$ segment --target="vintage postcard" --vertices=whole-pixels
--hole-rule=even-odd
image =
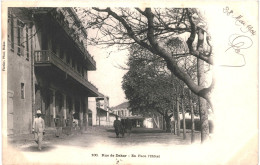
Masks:
[[[106,164],[111,165],[142,164],[258,164],[258,91],[259,63],[258,50],[259,24],[258,1],[132,1],[2,1],[1,73],[2,79],[2,164]]]

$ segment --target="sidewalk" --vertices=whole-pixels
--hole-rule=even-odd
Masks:
[[[80,128],[76,128],[71,130],[69,135],[66,131],[63,131],[58,138],[55,134],[56,133],[56,129],[54,128],[46,128],[45,133],[43,140],[43,143],[53,142],[56,141],[68,139],[68,138],[83,134],[103,134],[103,132],[107,132],[105,131],[111,127],[97,126],[90,126],[86,129],[88,130],[80,130]],[[19,148],[24,146],[33,145],[35,144],[34,138],[34,134],[30,133],[31,134],[25,134],[13,135],[7,136],[8,142],[9,143],[13,145],[14,147],[18,147]]]
[[[28,134],[24,134],[14,135],[7,136],[8,142],[9,143],[13,145],[15,147],[20,147],[24,145],[36,144],[35,143],[34,138],[34,134],[32,133]],[[46,128],[44,137],[43,138],[44,141],[52,141],[56,140],[63,139],[69,136],[73,136],[73,135],[77,133],[73,133],[69,135],[68,135],[65,133],[61,133],[59,137],[56,137],[56,129],[54,128]]]

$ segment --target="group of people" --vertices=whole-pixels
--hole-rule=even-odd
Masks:
[[[40,150],[42,149],[41,146],[43,138],[43,136],[45,132],[45,125],[44,121],[41,116],[41,110],[37,110],[35,119],[34,119],[32,131],[34,135],[35,139],[35,141],[38,145],[38,149]],[[115,120],[113,125],[115,129],[116,137],[119,138],[119,134],[121,134],[123,138],[125,134],[126,133],[127,133],[129,137],[131,132],[132,127],[132,123],[130,119],[129,118],[120,120],[118,120],[118,116],[116,116],[116,120]]]
[[[126,132],[127,133],[129,137],[131,132],[132,127],[132,123],[130,119],[128,117],[125,121],[123,118],[120,122],[120,120],[118,120],[118,116],[116,116],[116,120],[115,120],[113,125],[115,129],[116,137],[119,138],[119,135],[120,133],[123,138]]]

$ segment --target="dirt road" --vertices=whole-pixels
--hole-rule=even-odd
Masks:
[[[176,149],[191,145],[190,144],[190,136],[188,136],[186,140],[182,140],[182,136],[178,137],[178,136],[170,133],[166,133],[159,129],[134,128],[129,136],[127,133],[124,138],[116,138],[113,128],[99,128],[97,127],[90,130],[85,133],[71,136],[64,136],[61,138],[45,139],[42,147],[42,151],[38,151],[36,143],[33,143],[33,139],[29,140],[27,144],[16,145],[17,153],[22,155],[18,161],[19,165],[23,160],[35,163],[43,163],[47,164],[55,162],[59,162],[61,164],[84,164],[88,163],[93,164],[107,164],[120,164],[120,162],[126,162],[136,160],[137,162],[141,159],[145,160],[153,164],[160,160],[165,156],[164,152],[172,148]],[[197,132],[197,141],[199,144],[199,135]]]

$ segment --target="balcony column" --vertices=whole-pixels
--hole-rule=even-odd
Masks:
[[[52,116],[51,123],[51,127],[55,127],[55,124],[54,119],[56,118],[56,114],[55,107],[56,109],[55,100],[55,95],[56,91],[53,89],[51,89],[51,93],[52,99],[50,100],[52,100],[50,105],[51,115]]]
[[[83,128],[83,107],[82,100],[80,97],[79,102],[80,106],[78,107],[80,108],[79,115],[79,124],[81,131]]]
[[[72,128],[73,126],[73,110],[74,112],[73,107],[74,107],[73,103],[74,105],[73,101],[73,97],[70,97],[71,109],[68,108],[69,110],[67,117],[69,119],[68,126]]]
[[[73,123],[73,118],[74,120],[73,114],[76,112],[75,107],[75,98],[76,97],[72,96],[72,111],[71,115],[72,121],[71,120],[72,128],[74,126]]]
[[[56,127],[56,137],[60,137],[62,133],[63,121],[63,116],[62,112],[61,112],[63,108],[63,104],[61,104],[60,105],[60,101],[64,100],[62,98],[62,94],[60,93],[58,93],[56,99],[58,99],[57,102],[58,104],[56,104],[55,115],[56,113],[55,117],[56,123],[55,121]],[[61,105],[61,107],[59,106]]]
[[[63,94],[63,120],[64,118],[63,123],[63,127],[66,127],[67,123],[66,125],[67,121],[66,123],[67,116],[67,112],[66,99],[67,101],[66,97],[67,99],[66,94]]]
[[[89,123],[88,118],[88,97],[84,97],[85,107],[85,111],[84,109],[85,115],[85,132],[87,130],[88,124]]]
[[[59,96],[60,98],[59,92],[56,92],[56,95],[55,100],[56,98],[55,103],[55,112],[54,110],[55,116],[54,117],[56,121],[55,122],[56,125],[54,126],[59,127],[60,126],[60,122],[61,118],[59,111],[61,109],[58,109],[62,107],[59,107],[60,103],[58,102],[60,101],[59,98],[60,100]]]
[[[68,122],[66,123],[68,127],[69,125],[70,127],[70,122],[71,120],[70,115],[71,111],[70,113],[71,109],[70,111],[69,107],[70,109],[69,104],[69,94],[66,98],[66,118]]]

